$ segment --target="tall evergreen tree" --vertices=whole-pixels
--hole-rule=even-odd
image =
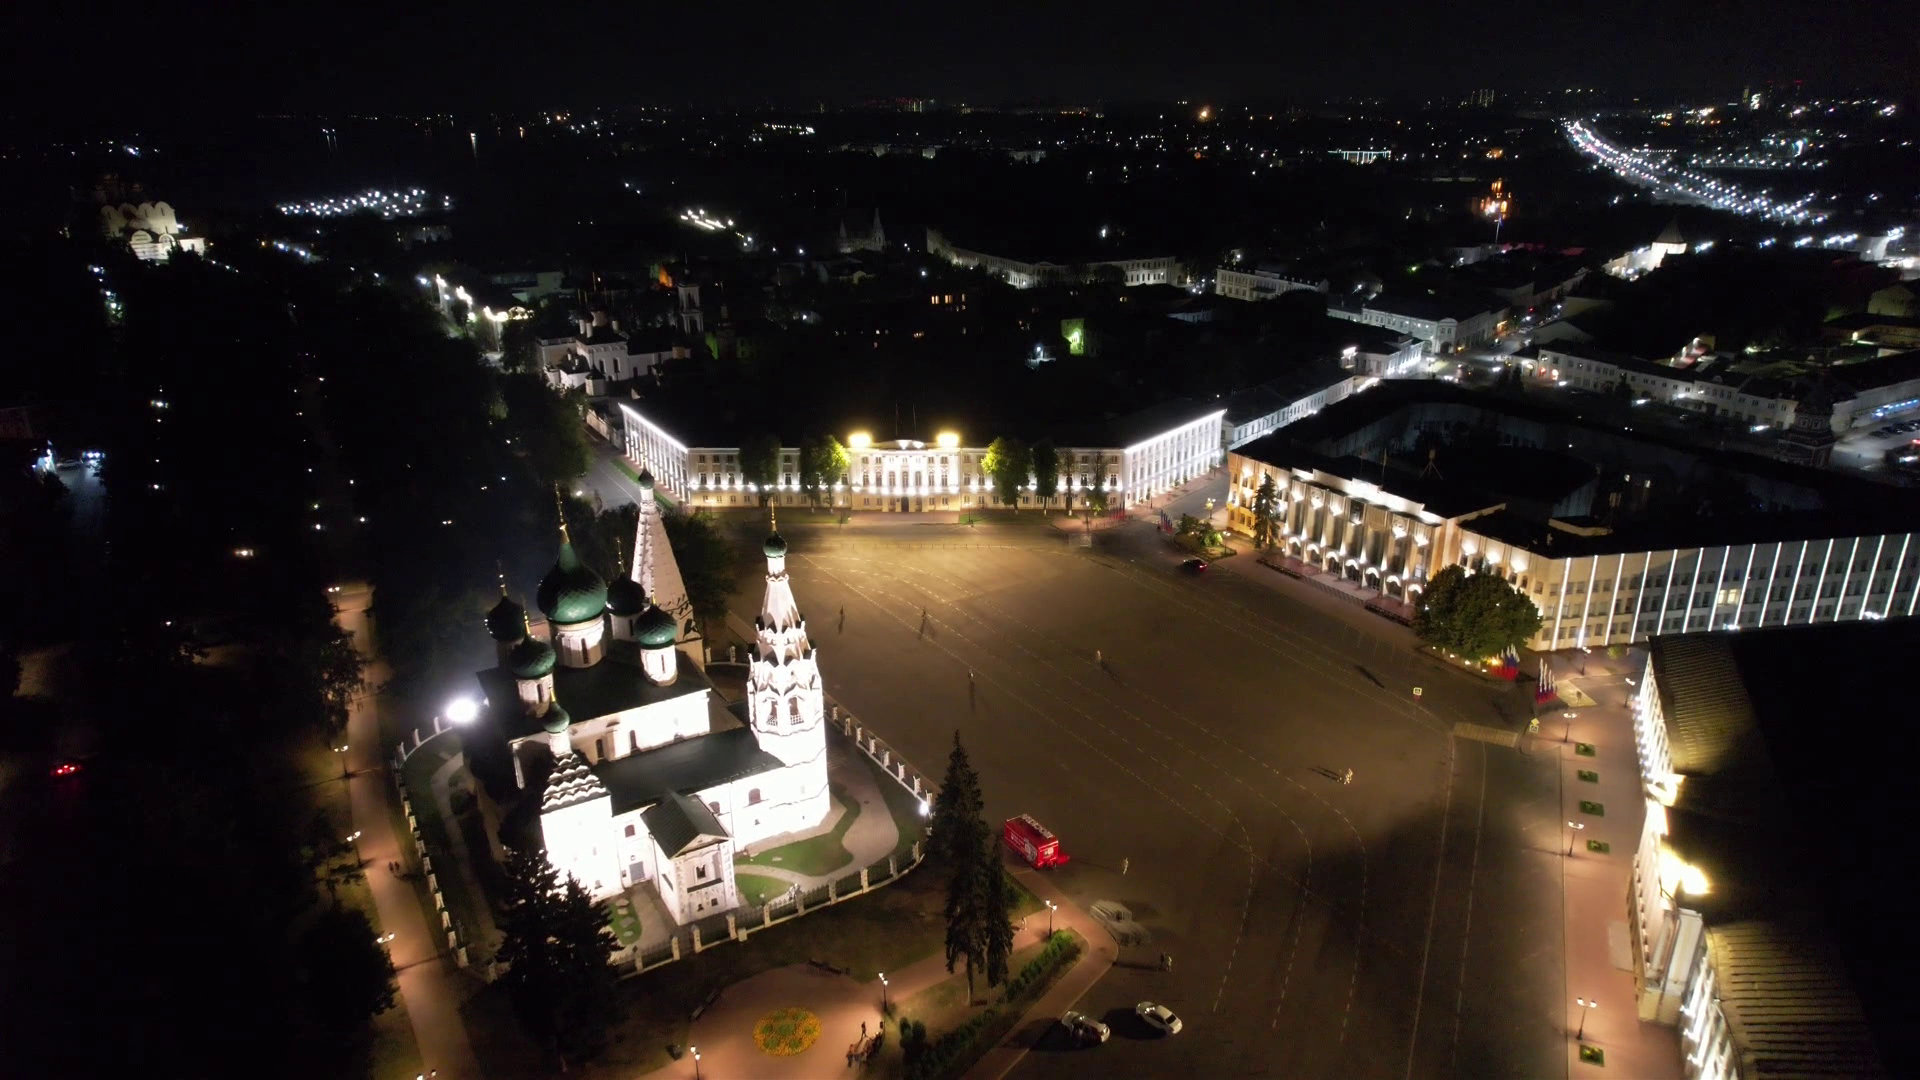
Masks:
[[[1051,440],[1041,440],[1031,447],[1031,459],[1036,493],[1039,497],[1043,508],[1048,506],[1052,497],[1059,492],[1059,454]]]
[[[1007,981],[1013,948],[1015,928],[1010,919],[1014,896],[1008,876],[999,856],[988,837],[986,850],[981,861],[984,924],[982,929],[983,963],[989,986],[997,986]]]
[[[1265,474],[1256,492],[1252,508],[1254,520],[1253,537],[1256,548],[1263,550],[1273,545],[1277,528],[1276,514],[1278,501],[1276,485],[1272,474]]]
[[[946,970],[953,971],[957,962],[964,959],[971,1002],[975,973],[990,969],[989,930],[990,895],[986,882],[987,871],[1000,872],[991,856],[988,831],[982,816],[983,803],[978,780],[956,730],[947,771],[931,817],[932,835],[929,852],[944,864],[948,877],[944,912],[947,924],[945,944]]]
[[[600,909],[575,879],[569,877],[564,884],[541,850],[513,850],[507,862],[507,902],[502,924],[505,935],[498,957],[509,966],[503,979],[516,1015],[531,1038],[557,1057],[563,1072],[569,1060],[588,1060],[605,1047],[607,1029],[614,1018],[617,975],[607,962],[616,942]]]

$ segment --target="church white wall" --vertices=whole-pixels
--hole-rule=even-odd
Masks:
[[[563,875],[572,874],[597,900],[614,895],[621,891],[622,877],[612,830],[611,799],[603,797],[542,814],[541,823],[549,862]]]
[[[674,698],[589,721],[574,724],[569,730],[572,749],[590,763],[612,760],[688,738],[706,735],[711,729],[706,688],[701,688]]]

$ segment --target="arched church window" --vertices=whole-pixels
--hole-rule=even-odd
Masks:
[[[720,804],[716,801],[710,801],[708,805],[711,811],[716,815],[721,814],[721,809]]]
[[[796,724],[801,720],[798,698],[789,699],[789,712],[790,720]]]
[[[767,722],[770,727],[777,727],[779,718],[778,713],[778,701],[770,701],[767,716]]]
[[[748,796],[748,801],[749,805],[759,804],[762,800],[762,793],[760,789],[756,788],[749,791]]]
[[[624,835],[629,838],[636,837],[636,826],[632,824],[626,824],[624,831]]]

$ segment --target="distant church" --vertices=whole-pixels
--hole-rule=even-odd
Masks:
[[[653,477],[644,471],[631,575],[609,585],[579,559],[562,524],[558,558],[538,586],[537,602],[549,629],[546,641],[531,634],[526,610],[505,595],[485,618],[501,662],[477,675],[487,702],[467,744],[470,765],[505,818],[501,831],[509,844],[542,843],[553,867],[576,878],[598,900],[643,883],[652,883],[668,911],[682,924],[739,906],[734,870],[735,850],[820,826],[830,809],[822,681],[785,569],[786,542],[775,531],[765,540],[766,582],[744,700],[731,708],[721,702],[703,668],[700,640],[689,637],[691,608],[653,496]]]

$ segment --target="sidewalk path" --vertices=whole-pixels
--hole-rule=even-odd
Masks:
[[[1660,1080],[1682,1076],[1681,1051],[1676,1028],[1638,1020],[1628,904],[1633,860],[1645,814],[1630,709],[1626,703],[1634,688],[1621,677],[1631,671],[1631,663],[1575,653],[1551,656],[1560,686],[1575,684],[1592,706],[1545,712],[1542,731],[1550,735],[1573,712],[1566,742],[1536,737],[1534,747],[1556,749],[1561,756],[1563,820],[1585,824],[1581,831],[1561,826],[1562,852],[1571,840],[1573,853],[1565,858],[1565,1012],[1568,1076],[1580,1080],[1630,1076],[1640,1080]],[[1581,1042],[1605,1051],[1605,1066],[1580,1063],[1577,1052]],[[1600,1003],[1586,1018],[1583,1040],[1573,1038],[1581,1023],[1576,997]],[[1583,815],[1578,804],[1583,800],[1603,804],[1605,816]],[[1595,746],[1594,757],[1577,756],[1574,744],[1584,742]],[[1611,845],[1607,854],[1588,851],[1588,840]],[[1598,782],[1585,782],[1576,775],[1583,770],[1598,773]],[[1585,660],[1589,675],[1577,674]]]
[[[481,1075],[459,1009],[472,984],[441,952],[445,940],[431,927],[411,885],[385,871],[386,863],[404,859],[389,814],[390,800],[397,797],[389,781],[378,727],[377,700],[371,693],[356,697],[350,708],[347,732],[349,783],[354,828],[361,833],[359,847],[378,916],[378,931],[397,935],[388,948],[398,975],[399,989],[419,1052],[418,1068],[390,1062],[376,1064],[375,1080],[407,1080],[425,1069],[437,1070],[442,1080],[475,1080]],[[357,649],[370,653],[366,590],[350,588],[336,597],[339,624],[353,635]],[[390,676],[383,663],[371,662],[367,674],[370,685],[378,685]]]
[[[1056,1019],[1075,1005],[1111,969],[1118,958],[1118,947],[1109,932],[1086,911],[1070,901],[1044,874],[1029,868],[1014,870],[1014,877],[1043,901],[1051,900],[1059,907],[1053,912],[1055,929],[1071,929],[1080,934],[1088,947],[1074,967],[1037,1001],[1014,1026],[1010,1035],[991,1051],[966,1074],[966,1080],[1000,1080],[1026,1056],[1034,1040],[1035,1022]],[[1045,911],[1030,917],[1039,933],[1045,935]]]

